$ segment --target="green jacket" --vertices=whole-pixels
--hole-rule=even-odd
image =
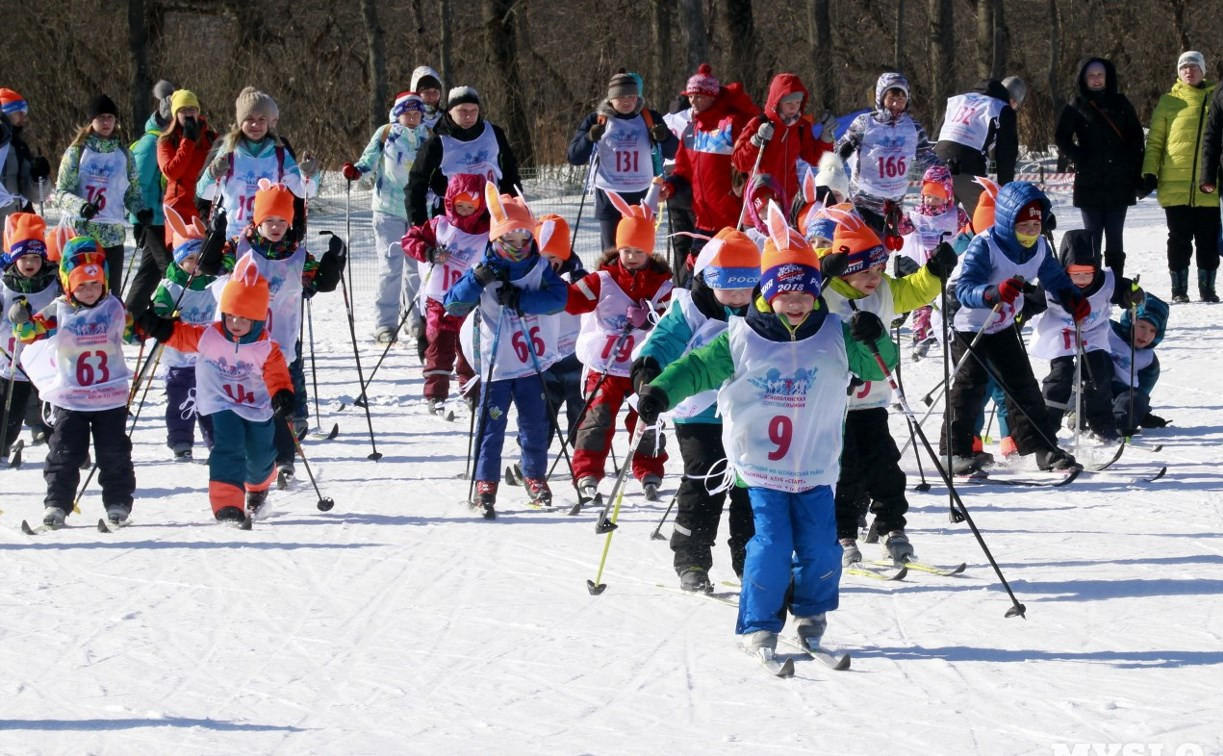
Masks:
[[[1169,93],[1160,97],[1152,116],[1142,169],[1142,175],[1151,174],[1158,178],[1158,199],[1161,206],[1219,207],[1219,193],[1204,194],[1198,187],[1203,136],[1207,121],[1208,108],[1216,85],[1207,81],[1202,87],[1192,87],[1178,80]]]

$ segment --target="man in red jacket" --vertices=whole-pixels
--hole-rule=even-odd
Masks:
[[[835,139],[836,119],[829,111],[822,120],[822,134],[820,138],[813,136],[813,118],[805,112],[809,97],[808,92],[797,75],[782,72],[771,80],[765,111],[748,127],[742,130],[737,139],[732,157],[734,167],[750,176],[762,149],[758,173],[772,175],[782,187],[781,207],[789,207],[800,186],[797,165],[800,158],[815,167],[823,153],[831,150]]]
[[[696,232],[712,237],[719,229],[737,224],[742,204],[741,198],[732,189],[732,154],[736,140],[744,126],[761,111],[737,82],[722,86],[707,63],[703,63],[689,80],[683,94],[688,95],[692,108],[692,118],[681,139],[673,172],[663,185],[661,195],[664,200],[684,183],[691,185],[693,210],[696,220]],[[698,253],[703,243],[699,240],[693,244],[689,258]]]

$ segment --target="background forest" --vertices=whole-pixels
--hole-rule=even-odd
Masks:
[[[213,125],[224,130],[233,119],[233,98],[248,83],[273,95],[281,105],[280,130],[332,167],[356,157],[417,64],[439,69],[446,87],[471,83],[481,92],[488,116],[506,129],[523,164],[559,164],[572,129],[605,93],[609,75],[622,65],[645,76],[647,98],[663,112],[698,63],[708,60],[723,83],[740,80],[761,104],[771,75],[783,71],[797,72],[811,88],[816,116],[825,106],[840,114],[869,104],[875,79],[884,70],[902,70],[912,82],[914,112],[935,137],[946,98],[985,76],[1021,75],[1031,88],[1020,118],[1021,141],[1038,150],[1050,143],[1057,113],[1072,91],[1078,60],[1087,54],[1108,57],[1117,65],[1121,86],[1146,122],[1157,99],[1175,81],[1178,52],[1196,48],[1206,55],[1208,80],[1223,75],[1223,19],[1217,0],[756,0],[384,0],[44,0],[33,2],[8,1],[0,33],[0,85],[18,90],[30,103],[32,121],[26,140],[50,156],[63,151],[93,94],[104,91],[118,102],[133,140],[151,109],[151,85],[161,77],[197,92]]]

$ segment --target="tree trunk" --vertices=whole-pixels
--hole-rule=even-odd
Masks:
[[[1170,4],[1172,12],[1172,22],[1173,32],[1179,43],[1181,52],[1191,49],[1190,42],[1185,23],[1185,9],[1186,4],[1185,0],[1170,0]]]
[[[388,95],[383,31],[378,22],[375,0],[361,0],[361,7],[367,41],[368,56],[367,61],[370,84],[369,102],[370,112],[370,129],[374,130],[386,122],[386,111]]]
[[[904,0],[897,0],[895,23],[893,38],[894,45],[893,52],[893,70],[902,74],[904,70],[902,58],[902,54],[904,39],[904,9],[905,5]]]
[[[446,87],[452,87],[457,83],[455,79],[457,74],[453,69],[452,57],[453,41],[452,37],[453,9],[451,0],[440,0],[441,38],[440,64],[442,84],[443,82],[442,101],[443,106],[447,95]]]
[[[694,74],[700,64],[709,61],[708,47],[703,9],[701,0],[680,0],[681,22],[683,26],[687,49],[688,72]]]
[[[484,36],[486,59],[495,91],[486,94],[482,115],[489,114],[488,102],[494,100],[500,103],[499,113],[506,136],[513,148],[520,166],[526,167],[534,164],[534,150],[529,123],[524,106],[526,99],[521,82],[518,49],[513,13],[527,13],[526,0],[485,0]]]
[[[929,50],[929,62],[931,79],[929,124],[941,124],[947,99],[954,94],[956,71],[954,49],[954,0],[929,0],[929,36],[931,43]]]
[[[1004,8],[1004,0],[992,0],[994,7],[992,18],[993,30],[993,50],[991,70],[991,78],[1001,79],[1005,76],[1008,65],[1009,43],[1009,34],[1006,26]]]
[[[829,0],[808,0],[808,39],[810,43],[810,58],[813,69],[812,93],[822,98],[822,103],[817,108],[821,110],[826,108],[838,113],[838,71],[832,70],[832,63],[836,60],[832,48]]]
[[[993,0],[977,0],[976,36],[977,60],[977,78],[990,78],[992,74],[994,34],[993,19]]]
[[[669,109],[670,93],[676,91],[674,84],[673,60],[671,42],[671,0],[654,0],[653,5],[652,39],[654,55],[651,87],[657,95],[649,99],[655,108],[664,112]]]
[[[146,19],[146,0],[128,0],[128,28],[129,46],[133,67],[130,94],[132,119],[129,133],[143,133],[143,126],[151,112],[151,94],[152,84],[148,56],[149,42]]]
[[[756,92],[762,83],[757,81],[756,64],[757,52],[751,0],[725,0],[722,4],[723,16],[726,27],[730,50],[728,79],[741,81],[748,92]]]
[[[1066,101],[1062,94],[1062,90],[1059,79],[1062,25],[1057,0],[1049,0],[1048,4],[1049,18],[1049,36],[1050,50],[1048,74],[1048,84],[1052,103],[1053,127],[1056,130],[1056,125]],[[1044,145],[1053,141],[1046,132],[1045,138],[1035,147],[1042,150]],[[1059,155],[1059,170],[1064,170],[1065,157]]]

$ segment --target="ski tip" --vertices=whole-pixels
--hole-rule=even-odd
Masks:
[[[105,518],[100,518],[97,524],[97,528],[100,533],[109,533],[110,531],[106,524]]]
[[[605,590],[607,586],[601,583],[597,584],[592,580],[587,580],[588,592],[593,596],[601,595]]]
[[[1164,477],[1167,471],[1167,466],[1164,466],[1159,469],[1155,475],[1148,479],[1148,482],[1154,482]]]
[[[33,530],[26,520],[22,520],[20,525],[21,531],[27,535],[35,535]]]
[[[580,514],[583,505],[580,501],[572,507],[568,512],[568,516],[576,516]]]
[[[506,485],[517,486],[518,482],[514,475],[511,467],[508,464],[503,471],[503,479]]]
[[[779,677],[784,678],[789,678],[794,676],[795,670],[794,661],[792,657],[787,657],[777,670],[775,674]]]
[[[852,661],[851,655],[848,653],[843,653],[840,657],[835,658],[835,662],[831,665],[832,670],[843,671],[850,669]]]
[[[333,440],[337,437],[339,432],[338,423],[335,423],[332,428],[326,437],[327,440]]]
[[[240,525],[239,524],[239,529],[244,531],[248,531],[252,530],[253,524],[253,518],[252,514],[248,512],[245,516]]]

